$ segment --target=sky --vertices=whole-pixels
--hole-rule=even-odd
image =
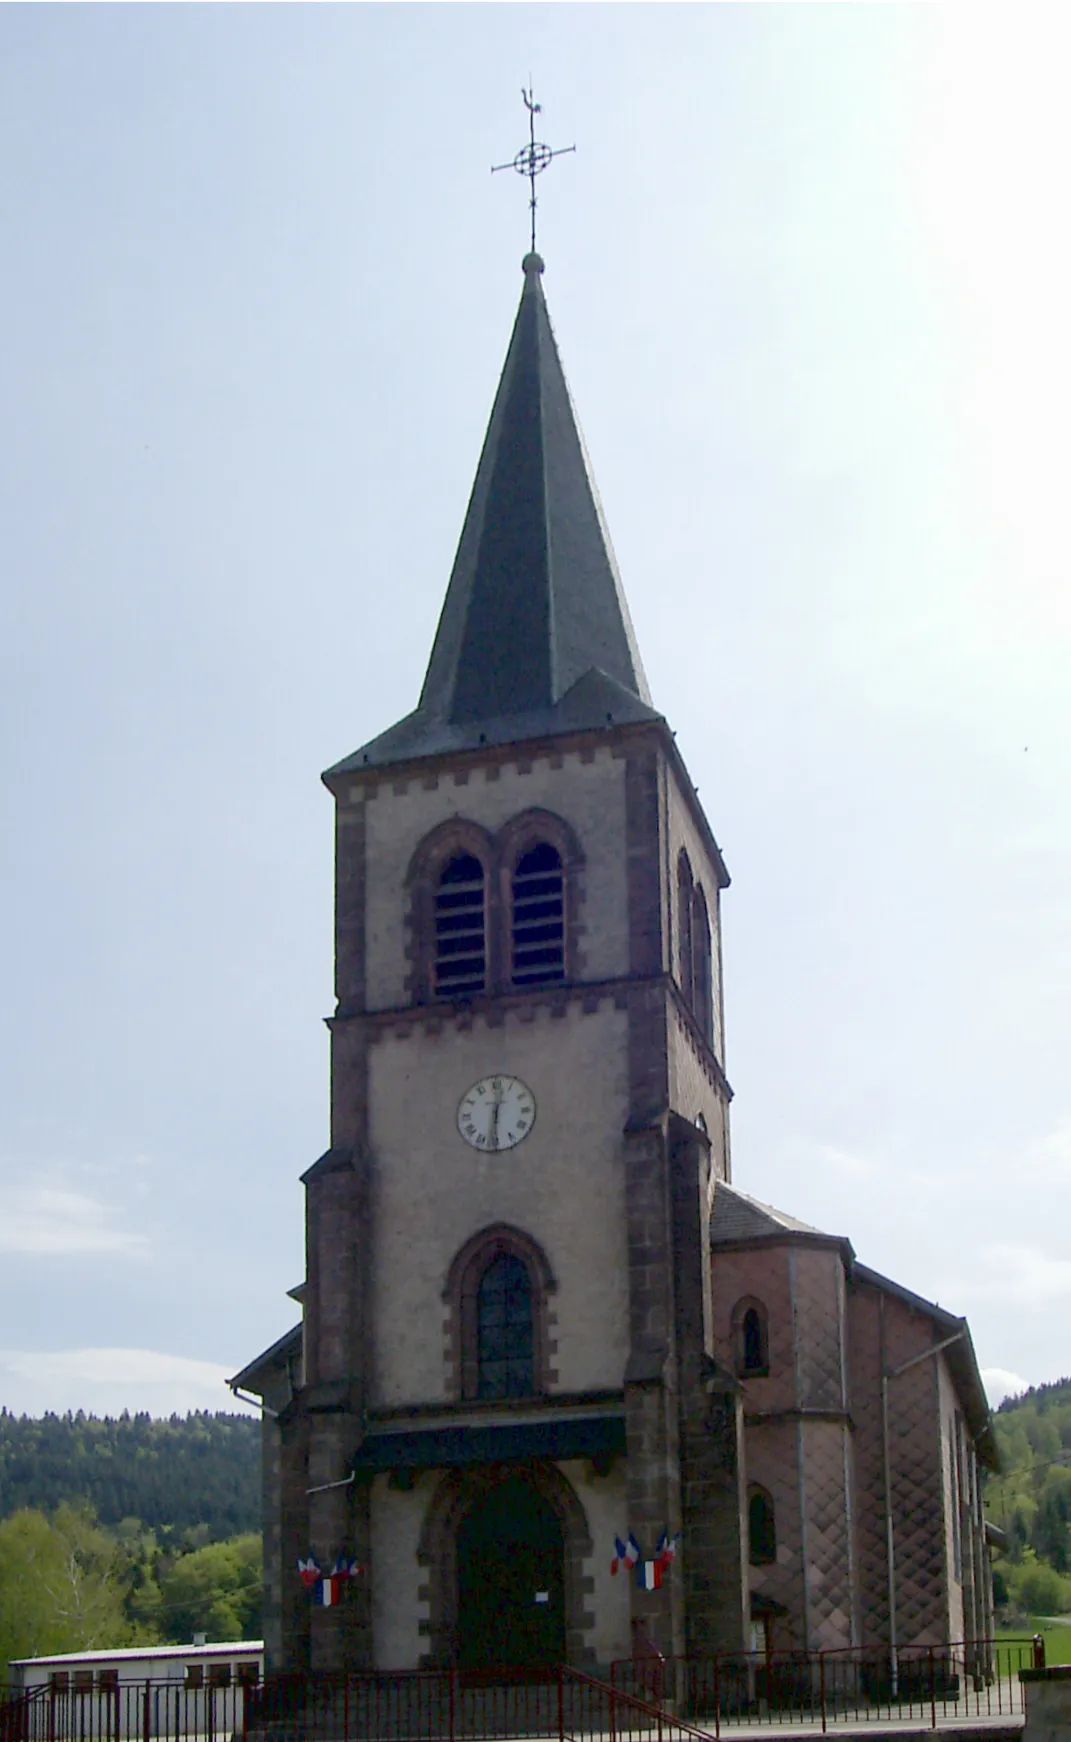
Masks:
[[[1071,359],[1064,170],[1071,154],[1060,45],[1043,16],[937,7],[520,5],[286,7],[8,7],[0,10],[0,208],[5,246],[0,367],[0,879],[0,1403],[15,1411],[228,1408],[224,1379],[290,1327],[304,1266],[301,1173],[327,1146],[327,1033],[331,1001],[332,805],[318,774],[414,706],[521,286],[526,184],[490,171],[526,140],[521,86],[534,79],[544,140],[576,147],[539,184],[544,287],[596,473],[654,698],[670,719],[734,878],[723,905],[734,1182],[853,1244],[861,1260],[969,1320],[992,1397],[1071,1372],[1071,537],[1066,510]]]

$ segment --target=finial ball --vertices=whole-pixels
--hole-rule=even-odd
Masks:
[[[544,262],[541,256],[536,252],[532,251],[525,256],[522,262],[522,269],[526,276],[544,272]]]

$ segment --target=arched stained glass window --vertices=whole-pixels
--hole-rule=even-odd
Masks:
[[[486,984],[486,881],[484,867],[474,855],[466,853],[452,858],[441,871],[435,897],[435,992],[440,997],[460,997],[482,992]]]
[[[477,1291],[477,1341],[478,1397],[485,1398],[530,1396],[534,1390],[534,1338],[532,1290],[528,1269],[521,1260],[508,1253],[495,1258],[484,1272]]]

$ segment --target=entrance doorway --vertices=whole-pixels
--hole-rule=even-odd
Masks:
[[[461,1523],[457,1538],[458,1601],[458,1659],[462,1669],[553,1666],[565,1660],[564,1543],[561,1524],[553,1507],[521,1475],[515,1475],[492,1488],[474,1504]]]

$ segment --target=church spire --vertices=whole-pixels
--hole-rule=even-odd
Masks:
[[[651,702],[604,518],[563,372],[542,289],[543,260],[532,252],[523,261],[524,286],[417,711],[338,766],[337,771],[468,748],[657,717]]]

